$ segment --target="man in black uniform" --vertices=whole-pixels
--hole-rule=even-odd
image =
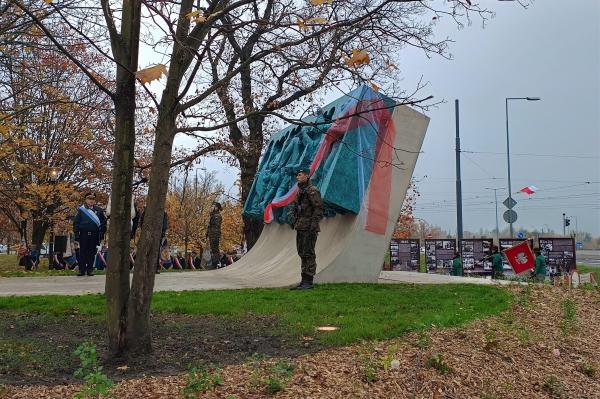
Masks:
[[[141,197],[135,202],[135,214],[132,221],[131,239],[135,241],[136,235],[138,228],[141,230],[144,222],[144,218],[146,209],[146,203],[145,198]],[[160,274],[160,254],[163,248],[167,246],[166,238],[166,234],[168,229],[168,218],[166,210],[163,215],[163,219],[161,229],[161,237],[159,247],[159,253],[157,261],[157,273]]]
[[[319,190],[309,182],[309,169],[299,169],[296,175],[296,179],[298,183],[299,191],[288,212],[288,219],[291,225],[297,232],[296,240],[298,253],[301,259],[301,280],[300,284],[292,289],[308,289],[313,288],[313,280],[317,266],[316,261],[315,246],[319,230],[319,223],[323,216],[324,206]]]
[[[74,220],[73,228],[75,241],[79,243],[80,250],[79,265],[79,276],[87,275],[92,277],[94,266],[94,261],[100,242],[103,240],[106,229],[106,218],[103,210],[99,207],[95,205],[95,194],[88,191],[85,195],[85,203],[78,208],[77,214]]]
[[[220,258],[219,241],[220,243],[221,231],[222,217],[220,213],[222,209],[221,203],[214,201],[211,209],[209,223],[207,229],[206,237],[208,238],[210,247],[211,255],[211,266],[216,269],[219,266]]]

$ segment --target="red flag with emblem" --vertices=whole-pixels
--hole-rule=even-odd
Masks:
[[[523,272],[535,268],[535,257],[527,241],[524,241],[510,248],[503,251],[503,252],[512,268],[517,275]]]

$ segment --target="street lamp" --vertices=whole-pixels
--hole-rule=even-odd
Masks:
[[[52,218],[50,221],[50,237],[49,242],[48,249],[49,269],[52,265],[54,253],[54,224]],[[61,170],[60,168],[54,167],[49,168],[49,175],[48,175],[50,183],[55,184],[58,180]]]
[[[508,187],[509,203],[511,206],[509,209],[512,210],[512,198],[511,184],[510,161],[509,131],[508,105],[508,100],[515,100],[538,101],[542,99],[538,97],[510,97],[505,99],[506,123],[506,132],[507,154],[507,165],[508,183]],[[513,229],[513,218],[510,218],[510,238],[514,238]]]
[[[49,171],[49,180],[52,182],[56,182],[58,179],[60,173],[60,169],[56,167],[51,167]]]

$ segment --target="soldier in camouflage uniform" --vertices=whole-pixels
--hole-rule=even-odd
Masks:
[[[209,240],[210,249],[211,253],[211,263],[213,268],[218,267],[220,258],[219,243],[221,235],[221,229],[222,217],[220,214],[222,208],[221,204],[217,202],[213,202],[210,215],[209,224],[208,224],[206,236]]]
[[[298,183],[299,191],[288,213],[288,219],[291,225],[297,232],[296,240],[298,253],[301,259],[301,275],[302,279],[299,285],[292,289],[308,289],[313,288],[313,280],[317,266],[316,262],[315,247],[319,230],[319,223],[323,216],[324,206],[319,190],[309,182],[309,170],[305,169],[300,169],[295,176]]]

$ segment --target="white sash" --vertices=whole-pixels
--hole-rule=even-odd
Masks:
[[[100,227],[101,223],[98,217],[93,211],[89,209],[84,206],[82,206],[78,209],[80,210],[87,216],[99,227]]]

